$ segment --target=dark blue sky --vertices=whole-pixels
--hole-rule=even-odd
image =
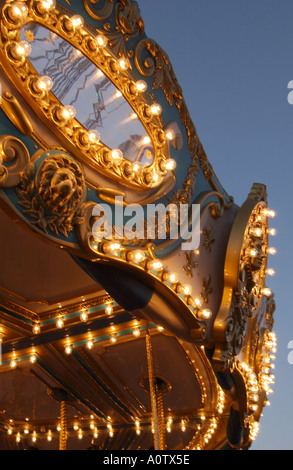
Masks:
[[[271,406],[264,409],[259,436],[252,449],[293,449],[293,408],[292,401],[293,379],[293,366],[288,363],[288,342],[293,339],[293,311],[291,298],[292,284],[292,218],[291,195],[293,167],[292,160],[293,138],[293,106],[288,103],[288,82],[293,79],[293,0],[138,0],[147,35],[157,41],[169,56],[200,138],[217,175],[227,192],[233,196],[237,204],[241,205],[245,200],[254,182],[267,184],[269,205],[278,213],[272,224],[279,231],[270,244],[279,250],[269,261],[269,267],[276,269],[276,276],[267,283],[275,293],[277,308],[275,315],[275,329],[278,339],[278,350],[276,363],[274,393],[270,398]]]

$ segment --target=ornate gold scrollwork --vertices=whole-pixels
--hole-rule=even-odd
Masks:
[[[255,317],[259,309],[263,297],[262,290],[265,284],[265,275],[266,271],[268,239],[267,230],[267,217],[263,214],[266,207],[266,191],[264,186],[255,184],[250,193],[247,200],[239,211],[232,228],[227,250],[224,270],[225,276],[225,282],[221,306],[214,323],[214,334],[216,345],[214,359],[215,368],[219,370],[226,369],[232,359],[240,353],[243,336],[248,319]]]
[[[21,174],[28,168],[30,160],[30,155],[28,150],[24,144],[20,140],[13,136],[7,135],[2,135],[0,138],[0,187],[4,188],[13,187],[20,183],[21,179]],[[3,165],[7,162],[7,166]]]
[[[111,14],[113,10],[114,4],[113,5],[113,0],[103,0],[101,3],[100,0],[84,0],[83,2],[86,9],[89,15],[93,18],[99,20],[104,20],[108,18]],[[102,2],[102,7],[101,5]]]

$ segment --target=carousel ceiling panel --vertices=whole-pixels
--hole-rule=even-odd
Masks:
[[[0,263],[1,267],[0,276],[0,295],[12,300],[19,305],[25,306],[36,312],[47,311],[55,305],[61,303],[69,303],[74,299],[86,296],[92,297],[102,290],[84,271],[80,269],[67,253],[48,244],[36,237],[32,237],[30,233],[14,222],[1,210],[1,223],[0,240],[1,246],[6,248],[0,251]]]

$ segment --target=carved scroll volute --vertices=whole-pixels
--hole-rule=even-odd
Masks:
[[[113,4],[113,0],[102,0],[102,2],[99,1],[101,0],[84,0],[84,5],[89,15],[93,18],[97,20],[104,20],[108,18],[112,13],[114,5]]]
[[[18,139],[12,136],[4,135],[0,137],[0,187],[4,188],[15,187],[20,183],[21,179],[21,174],[28,168],[30,161],[30,155],[28,150],[24,144]]]

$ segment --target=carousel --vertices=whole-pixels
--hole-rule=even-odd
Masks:
[[[218,180],[201,144],[167,53],[152,39],[148,38],[137,1],[127,0],[59,0],[0,0],[0,203],[1,219],[0,242],[0,450],[196,450],[249,449],[259,430],[261,416],[272,392],[276,337],[273,331],[275,301],[266,279],[273,273],[267,258],[276,250],[269,244],[274,231],[269,224],[274,213],[268,206],[266,185],[251,181],[246,201],[239,208]]]

